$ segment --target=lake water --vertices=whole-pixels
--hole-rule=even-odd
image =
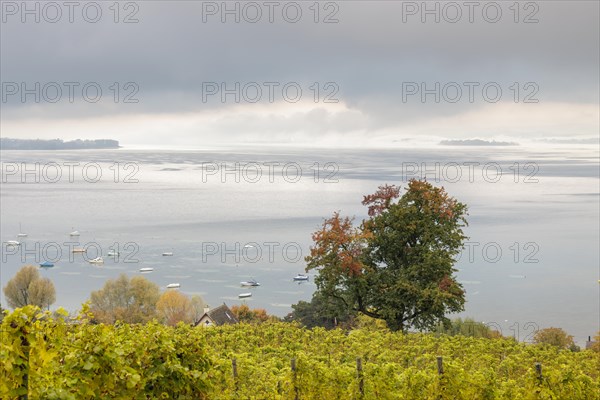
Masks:
[[[0,281],[3,287],[21,266],[55,259],[55,267],[41,271],[56,285],[58,305],[73,311],[108,279],[123,273],[134,276],[144,267],[154,267],[154,272],[143,275],[163,288],[170,283],[180,283],[182,293],[201,294],[210,305],[247,303],[252,307],[266,308],[268,312],[283,317],[298,300],[309,300],[315,288],[312,280],[298,285],[291,278],[304,271],[303,257],[308,253],[312,233],[336,210],[361,220],[367,213],[360,203],[363,195],[374,192],[383,182],[404,185],[408,179],[425,172],[429,181],[445,187],[452,196],[469,205],[469,245],[457,264],[458,276],[467,291],[466,316],[496,324],[503,332],[527,341],[535,327],[563,326],[580,344],[599,329],[599,179],[598,146],[569,146],[553,148],[491,147],[437,147],[418,149],[317,149],[240,147],[190,151],[172,150],[2,151],[1,241],[16,240],[20,225],[28,235],[19,248],[3,245]],[[255,277],[262,285],[252,289],[241,288],[238,282]],[[85,260],[96,257],[99,250],[105,258],[105,265],[95,266]],[[87,247],[87,254],[71,254],[72,247]],[[239,301],[238,294],[251,291],[253,297]],[[119,250],[119,257],[107,257],[109,250]],[[68,236],[73,229],[81,232],[79,237]]]

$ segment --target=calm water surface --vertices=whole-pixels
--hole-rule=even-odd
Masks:
[[[23,264],[37,264],[48,259],[55,260],[55,267],[41,272],[56,284],[58,305],[74,311],[95,290],[121,273],[137,275],[142,267],[153,267],[154,272],[143,275],[163,288],[170,283],[180,283],[182,293],[202,295],[210,305],[247,303],[252,307],[262,307],[281,317],[291,311],[291,304],[310,298],[315,288],[312,280],[298,285],[291,278],[304,270],[303,257],[308,253],[312,232],[335,211],[356,216],[358,221],[367,215],[360,203],[363,195],[374,192],[381,183],[405,184],[408,178],[426,171],[428,180],[447,189],[455,197],[469,205],[469,243],[457,265],[459,277],[467,291],[466,316],[498,324],[504,333],[528,340],[535,327],[561,326],[581,342],[599,330],[599,190],[598,147],[575,147],[558,149],[525,149],[518,147],[445,147],[425,149],[338,150],[244,148],[190,151],[160,150],[2,151],[1,241],[16,240],[20,225],[28,235],[19,249],[3,246],[0,279],[3,287]],[[255,277],[262,285],[252,289],[241,288],[238,282]],[[97,267],[85,261],[102,254],[105,264]],[[72,255],[70,248],[86,246],[88,253]],[[238,294],[251,291],[253,297],[239,301]],[[118,257],[106,256],[111,249],[121,252]],[[70,231],[79,230],[80,237],[69,237]]]

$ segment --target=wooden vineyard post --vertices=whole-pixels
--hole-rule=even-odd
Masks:
[[[437,359],[437,366],[438,374],[441,375],[444,373],[443,366],[443,360],[442,356],[438,356]]]
[[[298,400],[299,396],[298,389],[297,380],[297,376],[296,359],[292,357],[291,362],[292,378],[293,382],[294,394],[294,400]]]
[[[362,359],[358,356],[356,360],[357,376],[359,387],[360,398],[364,398],[364,380],[362,364]]]
[[[237,395],[239,385],[238,382],[237,364],[237,360],[238,359],[234,358],[232,360],[232,369],[234,382],[235,392]]]
[[[442,392],[444,391],[444,381],[443,376],[444,372],[443,365],[443,357],[441,356],[437,356],[437,368],[438,374],[440,378],[440,389],[441,391],[438,396],[438,400],[443,398]]]

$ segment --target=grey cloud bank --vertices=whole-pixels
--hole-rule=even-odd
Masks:
[[[99,2],[103,15],[95,24],[87,21],[96,14],[78,14],[89,2],[81,2],[69,23],[66,7],[58,23],[46,22],[56,14],[43,15],[41,2],[38,24],[34,15],[10,7],[21,2],[2,2],[2,135],[13,137],[98,137],[98,128],[124,143],[146,143],[172,136],[174,128],[181,144],[223,140],[272,140],[292,142],[328,137],[331,145],[347,136],[360,139],[432,136],[469,139],[475,136],[524,138],[594,136],[598,130],[599,7],[597,2],[519,2],[478,2],[470,9],[463,1],[452,7],[445,2],[401,2],[344,1],[340,2],[297,2],[302,16],[294,23],[296,7],[280,1],[272,11],[261,2],[249,9],[247,3],[142,1],[121,3],[117,11],[110,2]],[[263,16],[253,24],[258,8]],[[227,3],[229,14],[220,8]],[[26,3],[35,11],[35,2]]]

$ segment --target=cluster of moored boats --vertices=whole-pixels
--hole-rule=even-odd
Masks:
[[[257,287],[261,284],[254,279],[250,279],[252,280],[244,281],[240,282],[241,287]],[[293,281],[300,282],[304,281],[308,281],[309,278],[308,275],[301,274],[297,274],[293,279]],[[245,298],[252,297],[252,293],[250,292],[245,292],[247,293],[242,293],[237,296],[240,298]]]
[[[99,265],[104,264],[104,259],[101,255],[92,259],[87,260],[88,263],[95,265]],[[9,240],[3,243],[8,247],[15,247],[19,246],[23,243],[18,240]],[[85,254],[87,250],[82,247],[75,247],[71,249],[71,253],[78,254]],[[45,268],[49,268],[54,267],[54,263],[49,261],[45,261],[40,264],[40,267]],[[108,257],[119,257],[120,253],[114,250],[110,250],[106,255]],[[73,230],[69,233],[69,237],[74,238],[78,237],[82,234],[77,230]],[[17,235],[18,238],[24,238],[28,237],[28,233],[23,233],[21,228],[21,224],[19,224],[20,229]],[[154,268],[141,268],[139,272],[145,273],[152,272]],[[163,252],[161,256],[173,256],[173,252]]]
[[[255,279],[251,279],[249,280],[240,282],[240,286],[245,287],[257,287],[262,285]],[[302,281],[308,281],[309,277],[307,276],[309,275],[299,274],[292,279],[295,281],[301,282]],[[171,283],[166,286],[167,289],[176,289],[181,287],[180,283]],[[244,293],[240,293],[238,296],[239,299],[252,297],[252,292],[246,292]],[[149,272],[153,271],[153,268],[141,268],[139,272]]]
[[[262,286],[256,279],[251,279],[249,280],[239,282],[241,287],[247,287],[249,288]],[[308,275],[298,274],[292,279],[297,282],[308,281],[309,278]],[[247,292],[243,293],[240,293],[238,296],[240,299],[252,297],[252,292]],[[169,289],[180,288],[181,285],[178,283],[172,283],[166,286]],[[150,268],[143,268],[140,270],[148,269],[152,269]]]
[[[257,287],[262,285],[254,279],[239,282],[242,287]],[[87,261],[91,264],[98,265],[104,264],[104,260],[102,256],[94,258]],[[298,282],[308,281],[308,275],[302,274],[297,274],[292,280]],[[4,243],[8,246],[20,246],[21,242],[17,240],[9,240]],[[48,261],[44,261],[39,266],[43,268],[49,268],[54,267],[54,263]],[[139,272],[144,273],[149,273],[154,271],[154,268],[150,267],[144,267],[139,269]],[[72,253],[86,253],[86,248],[76,247],[72,249]],[[171,283],[166,286],[167,289],[176,289],[181,287],[180,283]],[[118,257],[120,253],[114,250],[110,250],[107,254],[108,257]],[[238,298],[247,298],[252,296],[252,292],[247,292],[238,294]],[[80,232],[78,230],[74,230],[69,233],[69,237],[76,237],[80,236]],[[24,238],[28,236],[28,233],[23,233],[20,225],[20,233],[16,234],[18,238]],[[161,256],[173,256],[173,252],[163,252]],[[253,246],[247,245],[244,247],[251,247]]]

